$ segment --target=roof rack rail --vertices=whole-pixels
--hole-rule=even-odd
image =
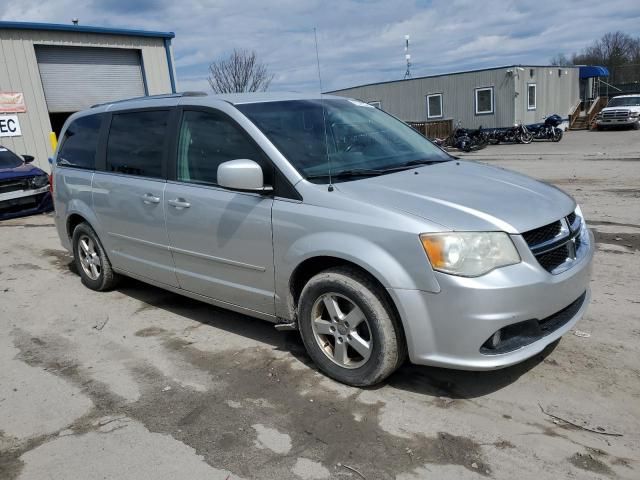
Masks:
[[[150,95],[119,100],[91,105],[90,109],[91,108],[95,108],[107,105],[117,104],[130,101],[160,99],[169,98],[192,97],[199,97],[209,95],[205,92],[199,91],[184,91],[186,92],[170,93],[166,94]]]

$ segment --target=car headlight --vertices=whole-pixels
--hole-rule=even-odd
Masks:
[[[521,259],[510,237],[505,232],[446,232],[420,235],[421,242],[434,270],[454,275],[469,277],[476,277],[487,273],[497,268],[519,263]]]
[[[45,173],[44,175],[39,175],[30,179],[30,186],[35,189],[40,188],[41,188],[48,185],[49,181],[48,177]]]

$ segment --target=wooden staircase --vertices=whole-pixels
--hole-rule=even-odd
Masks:
[[[572,130],[585,130],[589,128],[588,117],[585,115],[576,118],[572,124],[570,128]]]
[[[574,108],[570,114],[570,130],[586,130],[592,128],[595,122],[596,115],[607,105],[608,99],[605,97],[597,97],[591,104],[584,105],[584,102],[579,102]],[[582,109],[586,107],[586,111]]]

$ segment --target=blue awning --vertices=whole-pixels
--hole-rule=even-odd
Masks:
[[[609,72],[607,68],[603,66],[580,66],[579,75],[580,79],[598,77],[609,77]]]

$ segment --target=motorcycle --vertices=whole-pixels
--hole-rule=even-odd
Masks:
[[[486,130],[486,133],[489,143],[493,144],[506,143],[516,143],[529,144],[533,140],[533,136],[526,126],[521,124],[517,124],[512,127],[501,128],[497,128]]]
[[[468,152],[483,149],[488,143],[488,137],[481,127],[477,129],[469,129],[461,128],[461,122],[459,121],[455,124],[454,128],[447,138],[443,139],[436,138],[434,142],[441,147],[451,147],[456,148],[462,151]]]
[[[558,127],[562,122],[562,118],[556,113],[545,118],[543,123],[539,123],[527,125],[526,127],[532,134],[534,140],[550,140],[553,142],[559,142],[563,136],[563,131]]]

